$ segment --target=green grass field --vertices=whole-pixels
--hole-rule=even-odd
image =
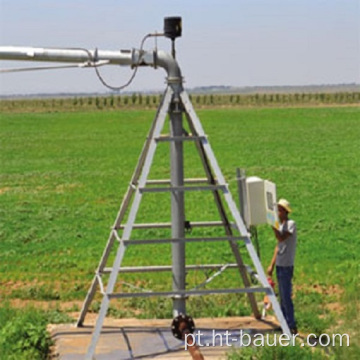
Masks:
[[[0,271],[1,301],[13,304],[16,299],[36,301],[57,301],[58,306],[76,300],[83,300],[97,266],[122,199],[127,187],[155,112],[151,110],[62,113],[2,113],[0,123]],[[342,331],[350,334],[352,349],[339,350],[338,356],[359,355],[359,331],[357,320],[359,309],[360,251],[360,193],[359,184],[360,154],[360,107],[327,107],[323,108],[220,109],[202,110],[198,113],[222,170],[230,185],[233,195],[237,199],[235,168],[240,167],[246,169],[247,174],[269,179],[277,184],[278,197],[285,197],[291,201],[298,230],[298,243],[294,283],[295,309],[300,331],[309,332]],[[189,313],[195,317],[251,314],[245,296],[192,298],[189,302]],[[111,308],[114,316],[171,317],[171,302],[160,299],[147,300],[128,300]],[[125,265],[171,264],[170,246],[154,246],[129,248],[125,256]],[[146,194],[140,209],[138,222],[157,222],[170,221],[169,196]],[[206,245],[190,245],[187,250],[188,263],[233,261],[228,244],[211,243]],[[211,195],[190,194],[186,199],[186,216],[189,221],[218,220]],[[163,288],[171,284],[170,274],[148,275],[138,277],[128,275],[122,279],[137,286]],[[167,145],[159,144],[150,178],[169,178],[169,158]],[[261,260],[265,268],[270,262],[275,242],[271,229],[266,225],[258,228],[261,250]],[[185,144],[185,177],[204,176],[193,144]],[[212,286],[239,285],[239,275],[232,270],[214,282]],[[205,281],[205,273],[189,274],[189,285]],[[134,232],[135,237],[169,236],[153,230],[144,233]],[[219,232],[206,230],[209,236]]]

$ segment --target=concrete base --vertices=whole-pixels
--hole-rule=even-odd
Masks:
[[[96,351],[96,360],[145,359],[167,359],[171,360],[178,359],[191,359],[190,353],[184,349],[185,344],[172,336],[171,329],[172,319],[159,320],[117,319],[106,318]],[[206,360],[225,359],[227,352],[235,349],[240,346],[240,329],[245,333],[252,334],[272,331],[280,325],[270,316],[267,321],[253,319],[252,317],[233,317],[231,318],[217,318],[195,319],[196,329],[194,333],[196,342],[200,347],[201,352]],[[63,360],[82,360],[90,343],[94,324],[95,318],[89,314],[87,318],[87,325],[78,329],[73,325],[50,325],[49,330],[55,342],[54,357]]]

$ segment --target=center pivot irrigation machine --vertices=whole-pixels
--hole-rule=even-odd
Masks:
[[[255,178],[246,181],[244,175],[241,179],[242,216],[236,206],[201,123],[194,110],[188,95],[183,86],[183,80],[180,68],[175,58],[175,38],[182,36],[181,17],[167,17],[164,23],[164,33],[147,34],[139,49],[112,51],[77,49],[36,48],[22,47],[0,47],[0,60],[23,60],[73,63],[62,67],[73,66],[95,67],[106,64],[131,66],[135,73],[139,66],[150,66],[156,69],[163,68],[167,74],[167,85],[144,145],[130,183],[110,232],[109,237],[78,319],[77,326],[82,326],[91,303],[99,288],[102,298],[101,307],[85,359],[93,359],[110,301],[115,298],[148,297],[152,296],[172,298],[173,304],[173,314],[172,331],[176,337],[183,339],[185,334],[193,331],[194,325],[192,318],[186,313],[186,302],[189,297],[209,294],[246,293],[249,299],[254,316],[259,319],[261,316],[256,301],[254,293],[263,293],[267,295],[283,331],[290,336],[290,331],[281,311],[274,292],[268,281],[250,237],[249,225],[258,211],[249,211],[251,201],[264,209],[262,202],[267,200],[270,213],[270,220],[274,222],[273,193],[272,185]],[[119,274],[125,273],[160,272],[172,272],[172,288],[167,291],[129,292],[116,292]],[[218,269],[220,273],[229,268],[238,268],[244,287],[205,289],[201,288],[187,289],[186,276],[189,271]],[[171,265],[123,267],[122,265],[127,247],[163,243],[171,243]],[[231,264],[190,264],[186,262],[185,250],[187,244],[196,242],[209,243],[209,248],[213,242],[228,242],[234,259]],[[136,223],[137,213],[144,194],[149,193],[169,193],[171,200],[171,223]],[[212,193],[220,221],[185,221],[185,193],[207,191]],[[170,144],[170,179],[153,180],[148,178],[157,146],[165,142]],[[184,142],[193,142],[202,161],[205,178],[184,178]],[[171,238],[163,239],[157,238],[144,240],[131,238],[133,229],[160,229],[161,227],[171,229]],[[147,51],[143,49],[144,40],[156,36],[164,36],[172,40],[172,50],[170,54],[159,50]],[[215,237],[190,237],[187,231],[188,227],[218,227],[223,229],[223,236]],[[239,244],[244,244],[256,270],[256,276],[261,287],[251,285],[248,272],[239,250]],[[169,120],[170,134],[166,136],[162,133],[167,116]],[[107,266],[113,249],[116,254],[111,267]],[[190,133],[184,131],[183,123],[186,119]],[[255,197],[262,192],[260,199]]]

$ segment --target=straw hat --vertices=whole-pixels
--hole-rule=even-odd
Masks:
[[[291,206],[290,208],[290,203],[285,199],[280,199],[277,204],[277,205],[282,207],[289,213],[293,212],[292,211]]]

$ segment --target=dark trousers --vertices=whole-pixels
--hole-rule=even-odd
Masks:
[[[293,270],[294,270],[293,266],[276,266],[277,277],[280,300],[281,309],[285,318],[290,329],[296,328],[296,324],[294,316],[294,309],[292,299],[292,284]]]

